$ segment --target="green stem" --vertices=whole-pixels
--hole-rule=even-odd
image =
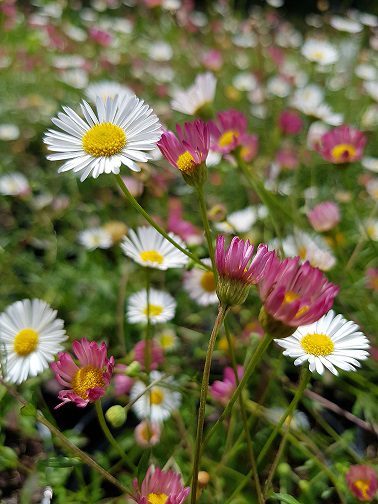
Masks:
[[[174,246],[184,254],[205,269],[210,270],[211,268],[202,262],[193,254],[189,251],[185,249],[178,243],[156,223],[152,217],[147,213],[131,194],[126,186],[123,181],[121,176],[119,174],[115,176],[116,180],[123,194],[132,207],[144,217],[151,226],[155,228],[158,233],[160,234]]]
[[[147,306],[147,321],[145,335],[144,363],[146,373],[149,374],[151,366],[152,358],[152,347],[151,332],[150,309],[150,269],[146,267],[146,284]]]
[[[200,211],[203,225],[208,246],[209,254],[211,261],[214,274],[216,275],[216,271],[214,259],[215,256],[214,252],[214,248],[212,236],[208,218],[207,211],[204,194],[203,185],[199,185],[201,186],[196,186],[196,190],[200,206]]]
[[[212,357],[213,352],[217,336],[224,319],[229,308],[220,304],[218,312],[210,338],[207,351],[202,380],[200,398],[200,403],[198,413],[198,418],[196,438],[194,457],[191,490],[191,504],[195,504],[197,497],[198,474],[202,448],[203,431],[207,396]]]
[[[127,348],[125,338],[125,324],[124,320],[125,314],[126,285],[127,285],[129,271],[125,266],[121,271],[121,276],[119,284],[118,296],[116,313],[117,333],[120,346],[122,353],[125,354],[127,353]]]

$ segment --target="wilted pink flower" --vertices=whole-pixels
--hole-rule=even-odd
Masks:
[[[250,162],[255,158],[257,154],[259,141],[257,135],[246,134],[242,134],[239,139],[240,149],[240,155],[242,159],[246,162]]]
[[[183,503],[190,492],[190,487],[184,487],[181,481],[180,475],[171,470],[163,471],[157,467],[150,466],[142,483],[140,491],[139,489],[137,480],[135,479],[133,484],[135,492],[132,498],[138,504],[183,504]]]
[[[373,468],[366,465],[351,465],[346,475],[346,479],[349,489],[354,496],[360,501],[371,501],[375,497],[378,487],[378,483],[377,479],[376,472]]]
[[[153,370],[157,369],[160,364],[164,361],[164,354],[163,350],[159,344],[156,340],[151,340],[151,358],[150,369]],[[141,340],[135,345],[134,350],[134,359],[141,365],[141,369],[145,370],[144,369],[145,359],[145,350],[146,346],[145,344],[145,340]]]
[[[134,435],[137,444],[143,448],[147,448],[156,445],[160,440],[161,431],[159,423],[155,422],[149,422],[148,420],[144,420],[135,428]]]
[[[325,201],[317,205],[310,211],[309,211],[307,216],[314,230],[320,232],[327,231],[335,227],[340,221],[340,212],[339,208],[337,204],[331,201]]]
[[[114,394],[116,397],[124,395],[127,395],[130,391],[134,383],[134,379],[124,373],[127,368],[127,366],[123,364],[117,364],[114,370],[115,372],[113,380],[114,384]]]
[[[287,326],[296,327],[313,323],[325,314],[332,307],[334,299],[339,290],[337,286],[328,281],[321,271],[317,268],[312,267],[308,261],[301,265],[299,257],[285,259],[281,262],[275,255],[259,283],[259,293],[264,305],[265,312],[275,319]]]
[[[58,353],[58,360],[50,365],[58,382],[69,389],[58,392],[58,398],[63,401],[56,408],[61,406],[68,402],[73,402],[79,407],[85,407],[90,402],[94,402],[103,396],[109,384],[113,372],[114,362],[114,357],[107,358],[107,346],[103,341],[100,346],[95,342],[84,338],[73,342],[72,347],[75,355],[79,362],[80,368],[74,361],[69,353],[65,352]]]
[[[303,122],[300,116],[297,112],[288,110],[284,110],[279,117],[279,126],[281,130],[284,134],[294,135],[300,133],[303,127]]]
[[[210,123],[211,139],[211,149],[222,153],[227,154],[236,149],[240,144],[241,136],[246,133],[247,127],[247,120],[244,114],[236,110],[231,109],[217,114],[217,120]]]
[[[209,387],[209,391],[212,397],[223,405],[226,405],[230,399],[237,385],[235,374],[233,368],[229,367],[226,367],[223,372],[223,381],[217,380]],[[237,373],[239,381],[240,381],[244,374],[244,370],[243,366],[237,366]]]
[[[356,161],[361,159],[363,155],[364,149],[367,139],[363,132],[347,125],[341,125],[324,134],[320,140],[317,150],[325,160],[329,161],[336,164],[341,164]]]
[[[378,292],[378,268],[368,268],[366,272],[366,287],[374,291]]]

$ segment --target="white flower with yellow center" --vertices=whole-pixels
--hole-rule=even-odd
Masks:
[[[311,235],[298,231],[296,233],[285,238],[282,242],[282,246],[284,253],[287,257],[299,256],[303,262],[309,261],[312,266],[318,268],[323,271],[327,271],[336,265],[336,259],[324,238],[317,235]]]
[[[12,304],[0,315],[0,351],[1,371],[6,380],[12,383],[21,383],[31,376],[36,376],[49,366],[49,363],[53,361],[56,354],[63,349],[62,343],[67,339],[63,320],[56,318],[57,312],[50,307],[46,302],[38,299],[30,300],[26,299]]]
[[[140,167],[135,163],[149,161],[150,155],[146,152],[154,149],[161,135],[161,126],[157,117],[149,106],[133,95],[122,98],[109,98],[105,101],[99,97],[96,98],[96,115],[88,103],[83,100],[81,109],[84,116],[84,120],[69,107],[63,107],[64,113],[60,112],[52,121],[61,131],[49,129],[44,138],[44,142],[48,145],[48,149],[54,153],[47,156],[49,160],[56,160],[65,161],[58,171],[63,172],[72,170],[81,173],[81,182],[91,175],[95,178],[104,173],[109,173],[119,174],[121,164],[125,165],[133,171],[140,171]]]
[[[181,394],[171,389],[174,384],[173,377],[166,377],[150,389],[146,390],[147,386],[141,381],[136,381],[130,392],[130,398],[131,402],[136,400],[132,407],[133,411],[139,419],[148,419],[152,422],[160,423],[170,417],[172,412],[181,406]],[[164,375],[157,371],[150,372],[150,382],[158,380]]]
[[[331,44],[326,41],[322,40],[314,39],[309,39],[303,44],[301,51],[302,55],[308,60],[323,65],[327,65],[335,63],[338,59],[338,53],[335,47]]]
[[[126,97],[133,96],[134,92],[130,88],[126,86],[113,81],[105,80],[100,81],[89,84],[85,92],[86,96],[92,101],[90,102],[96,103],[96,98],[100,97],[105,103],[108,98],[115,99],[118,95],[118,99],[122,100]]]
[[[96,228],[87,229],[79,233],[78,239],[79,243],[83,245],[86,249],[91,250],[95,250],[96,248],[107,249],[111,247],[113,243],[112,237],[110,233],[104,229],[100,227]]]
[[[373,218],[369,218],[369,219],[364,220],[363,227],[369,239],[374,241],[378,241],[378,220]]]
[[[216,292],[216,286],[213,272],[204,270],[199,268],[193,268],[193,269],[185,273],[183,284],[184,288],[189,295],[189,297],[202,306],[206,306],[218,303],[219,301]],[[212,261],[208,258],[202,260],[203,263],[210,266]]]
[[[166,270],[170,268],[180,268],[185,266],[188,261],[188,257],[179,250],[152,227],[147,226],[143,226],[133,230],[129,230],[128,236],[124,238],[121,247],[125,254],[139,264],[143,266],[162,270]],[[169,236],[173,239],[184,249],[186,244],[177,236],[169,232]]]
[[[190,115],[198,114],[205,111],[213,102],[215,95],[217,81],[213,74],[208,72],[197,76],[193,85],[186,90],[177,90],[173,92],[171,107],[175,110]]]
[[[360,361],[368,358],[369,341],[354,322],[348,321],[341,315],[337,315],[331,310],[315,323],[308,325],[298,327],[292,336],[282,339],[274,339],[276,343],[285,349],[283,354],[290,357],[295,358],[294,365],[299,366],[308,360],[310,372],[316,371],[320,374],[323,374],[325,368],[337,376],[338,372],[336,367],[346,371],[355,371],[357,367],[360,367]]]
[[[142,323],[146,324],[149,318],[151,324],[163,323],[172,320],[175,314],[176,302],[172,296],[166,292],[153,289],[150,289],[148,301],[147,299],[147,291],[145,290],[140,291],[130,296],[127,311],[127,318],[130,323]]]
[[[170,351],[175,349],[176,348],[178,343],[178,339],[176,333],[172,328],[166,327],[166,328],[162,330],[156,334],[156,338],[164,352]]]

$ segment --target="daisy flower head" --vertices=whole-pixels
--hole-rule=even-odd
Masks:
[[[215,95],[217,81],[215,76],[210,71],[197,76],[193,85],[186,90],[177,90],[173,92],[171,107],[175,110],[190,115],[197,115],[207,120],[211,114],[211,108]]]
[[[321,137],[317,150],[324,159],[335,164],[344,164],[360,160],[363,156],[364,148],[366,144],[367,140],[366,136],[360,131],[348,125],[342,125],[326,133]]]
[[[247,128],[247,120],[245,114],[233,109],[218,113],[217,120],[210,123],[211,139],[211,146],[212,150],[225,154],[232,153],[240,144],[241,137],[246,134]]]
[[[322,232],[328,231],[334,228],[340,221],[340,211],[339,206],[335,203],[331,201],[325,201],[316,205],[312,210],[308,212],[307,216],[311,224],[315,231]]]
[[[226,406],[230,399],[237,385],[234,369],[230,367],[226,367],[223,371],[223,380],[216,380],[209,388],[210,395],[214,398],[214,400],[225,406]],[[244,370],[243,366],[238,365],[237,370],[238,380],[240,381],[244,374]]]
[[[170,417],[172,412],[180,406],[181,402],[181,394],[171,389],[174,384],[172,376],[160,381],[152,387],[146,390],[147,385],[141,381],[136,381],[130,392],[130,400],[133,404],[132,409],[137,417],[142,420],[147,418],[152,422],[161,423]],[[159,371],[152,371],[150,374],[150,383],[161,379],[163,376]]]
[[[118,97],[103,99],[96,97],[96,113],[86,101],[82,100],[81,107],[84,118],[83,120],[75,111],[68,107],[63,107],[64,112],[60,112],[52,121],[61,131],[49,129],[45,135],[44,142],[48,145],[48,149],[54,153],[47,156],[48,160],[56,160],[65,161],[57,172],[72,171],[81,173],[80,181],[84,181],[90,174],[94,179],[104,173],[109,173],[119,174],[121,164],[125,165],[133,171],[140,171],[140,167],[135,163],[148,161],[150,157],[147,151],[153,150],[161,135],[161,126],[157,117],[149,106],[132,94],[120,99]]]
[[[378,490],[378,481],[376,472],[374,468],[362,464],[360,465],[351,465],[347,473],[346,478],[347,484],[350,491],[359,501],[365,502],[369,502],[373,500]]]
[[[160,440],[161,432],[160,424],[153,422],[149,422],[148,420],[144,420],[139,423],[135,429],[134,433],[134,437],[137,444],[143,448],[149,448],[158,444]]]
[[[85,93],[88,98],[92,103],[96,103],[97,96],[100,97],[105,103],[108,98],[114,99],[118,96],[119,99],[122,100],[127,97],[134,95],[134,92],[128,87],[117,82],[108,80],[103,80],[89,84],[85,91]]]
[[[96,248],[107,249],[111,247],[113,243],[113,241],[110,233],[105,230],[106,229],[99,227],[84,230],[79,233],[78,239],[79,243],[89,250],[95,250]]]
[[[301,52],[304,57],[309,61],[317,63],[321,65],[329,65],[335,63],[338,59],[338,53],[336,49],[333,45],[328,42],[324,40],[314,39],[308,39],[302,47]]]
[[[149,298],[147,302],[147,290],[142,290],[130,296],[127,309],[127,318],[130,323],[140,323],[147,324],[148,320],[154,325],[172,320],[175,316],[176,302],[172,296],[166,292],[153,289],[151,289],[149,293]]]
[[[159,467],[150,466],[142,483],[140,490],[139,488],[137,479],[135,479],[133,483],[134,489],[134,494],[131,498],[138,504],[183,504],[190,492],[190,487],[184,487],[181,481],[181,476],[172,470],[163,471]]]
[[[194,267],[193,269],[185,273],[183,283],[184,288],[190,298],[197,302],[201,306],[207,306],[218,303],[218,298],[216,292],[216,287],[214,275],[213,271],[205,271],[202,269]],[[211,261],[209,257],[201,261],[205,264],[211,267]]]
[[[56,380],[68,389],[59,391],[58,398],[63,401],[54,408],[57,409],[68,402],[72,402],[81,408],[87,406],[89,402],[94,402],[104,395],[109,384],[113,372],[114,364],[114,357],[107,358],[107,346],[103,341],[100,345],[93,341],[89,341],[85,338],[73,342],[72,346],[74,354],[78,360],[78,364],[75,363],[71,355],[66,352],[59,352],[57,361],[51,364],[51,368],[55,374]]]
[[[367,350],[369,347],[369,341],[354,322],[348,321],[341,315],[336,315],[332,309],[325,315],[317,321],[311,324],[298,327],[292,336],[282,339],[275,339],[276,343],[285,349],[284,355],[295,358],[294,365],[298,366],[305,362],[309,362],[309,368],[311,372],[317,371],[319,374],[323,374],[325,368],[337,376],[338,372],[336,367],[346,371],[354,371],[361,365],[359,361],[367,359],[369,355]]]
[[[0,179],[0,194],[6,196],[21,197],[26,196],[31,193],[31,189],[29,183],[27,179],[23,174],[16,172],[10,174],[1,176]]]
[[[161,235],[152,226],[141,226],[134,230],[129,230],[128,236],[125,237],[121,245],[124,254],[132,259],[137,263],[143,266],[162,270],[166,270],[170,268],[180,268],[185,266],[188,261],[188,257],[179,250]],[[185,244],[179,237],[172,233],[168,235],[173,239],[183,248],[185,248]]]
[[[52,309],[45,301],[37,299],[25,299],[16,302],[9,306],[0,316],[0,351],[3,356],[1,360],[2,373],[6,381],[17,384],[24,382],[28,377],[37,375],[49,367],[49,363],[53,361],[56,353],[64,348],[62,343],[67,339],[63,320],[57,318],[57,311]]]
[[[302,262],[308,261],[310,265],[323,271],[327,271],[334,267],[336,263],[336,259],[326,241],[322,236],[316,235],[310,235],[304,232],[295,229],[295,233],[286,237],[282,242],[282,246],[285,256],[299,256]]]

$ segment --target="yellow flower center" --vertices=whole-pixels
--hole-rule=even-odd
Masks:
[[[239,132],[235,130],[228,130],[220,137],[218,143],[220,147],[226,147],[230,145],[234,142],[235,138],[238,138],[239,134]]]
[[[159,316],[163,311],[163,307],[158,305],[149,304],[144,310],[144,315],[154,316]]]
[[[298,247],[298,253],[299,257],[303,260],[305,260],[307,255],[307,251],[306,247],[302,245]]]
[[[287,291],[285,294],[284,301],[282,301],[286,304],[290,303],[298,299],[299,299],[300,296],[296,293],[292,291]]]
[[[147,250],[149,251],[144,251],[140,252],[140,257],[143,262],[151,262],[155,263],[162,264],[164,260],[164,258],[158,251],[154,250]]]
[[[25,328],[18,332],[15,337],[14,342],[14,351],[20,356],[26,356],[33,352],[36,348],[39,340],[38,333],[34,330],[30,328]]]
[[[166,350],[172,348],[174,344],[174,338],[173,334],[168,333],[164,333],[160,336],[159,340],[161,347]]]
[[[347,162],[351,160],[355,157],[356,153],[356,150],[353,145],[347,144],[339,144],[334,147],[331,151],[331,155],[336,162]]]
[[[369,486],[369,481],[365,480],[357,480],[354,482],[354,486],[360,491],[363,498],[366,499],[370,500],[370,495],[368,494]]]
[[[322,60],[324,55],[324,52],[319,50],[315,51],[312,54],[313,59],[320,60]]]
[[[213,272],[204,272],[202,275],[200,282],[202,288],[207,292],[211,293],[215,291],[215,280]]]
[[[305,352],[312,355],[317,356],[325,356],[329,355],[333,352],[334,348],[334,344],[332,340],[328,335],[324,334],[312,333],[314,334],[307,334],[301,339],[300,343]]]
[[[88,390],[93,388],[100,387],[104,387],[105,383],[103,377],[103,373],[102,369],[91,366],[87,366],[78,370],[72,379],[71,386],[74,392],[83,399],[88,399]]]
[[[184,153],[179,156],[176,163],[178,168],[183,172],[186,173],[191,173],[195,167],[196,165],[195,161],[192,155],[187,151],[184,152]]]
[[[163,493],[155,494],[157,493],[151,493],[147,495],[148,500],[148,504],[165,504],[168,499],[168,495],[167,495]]]
[[[160,388],[156,387],[150,391],[150,403],[153,405],[158,405],[162,403],[164,399],[164,394],[162,390]]]
[[[85,134],[82,139],[82,143],[84,151],[94,157],[110,157],[122,151],[126,144],[127,140],[124,130],[120,127],[107,121],[106,123],[97,124],[91,127]]]

